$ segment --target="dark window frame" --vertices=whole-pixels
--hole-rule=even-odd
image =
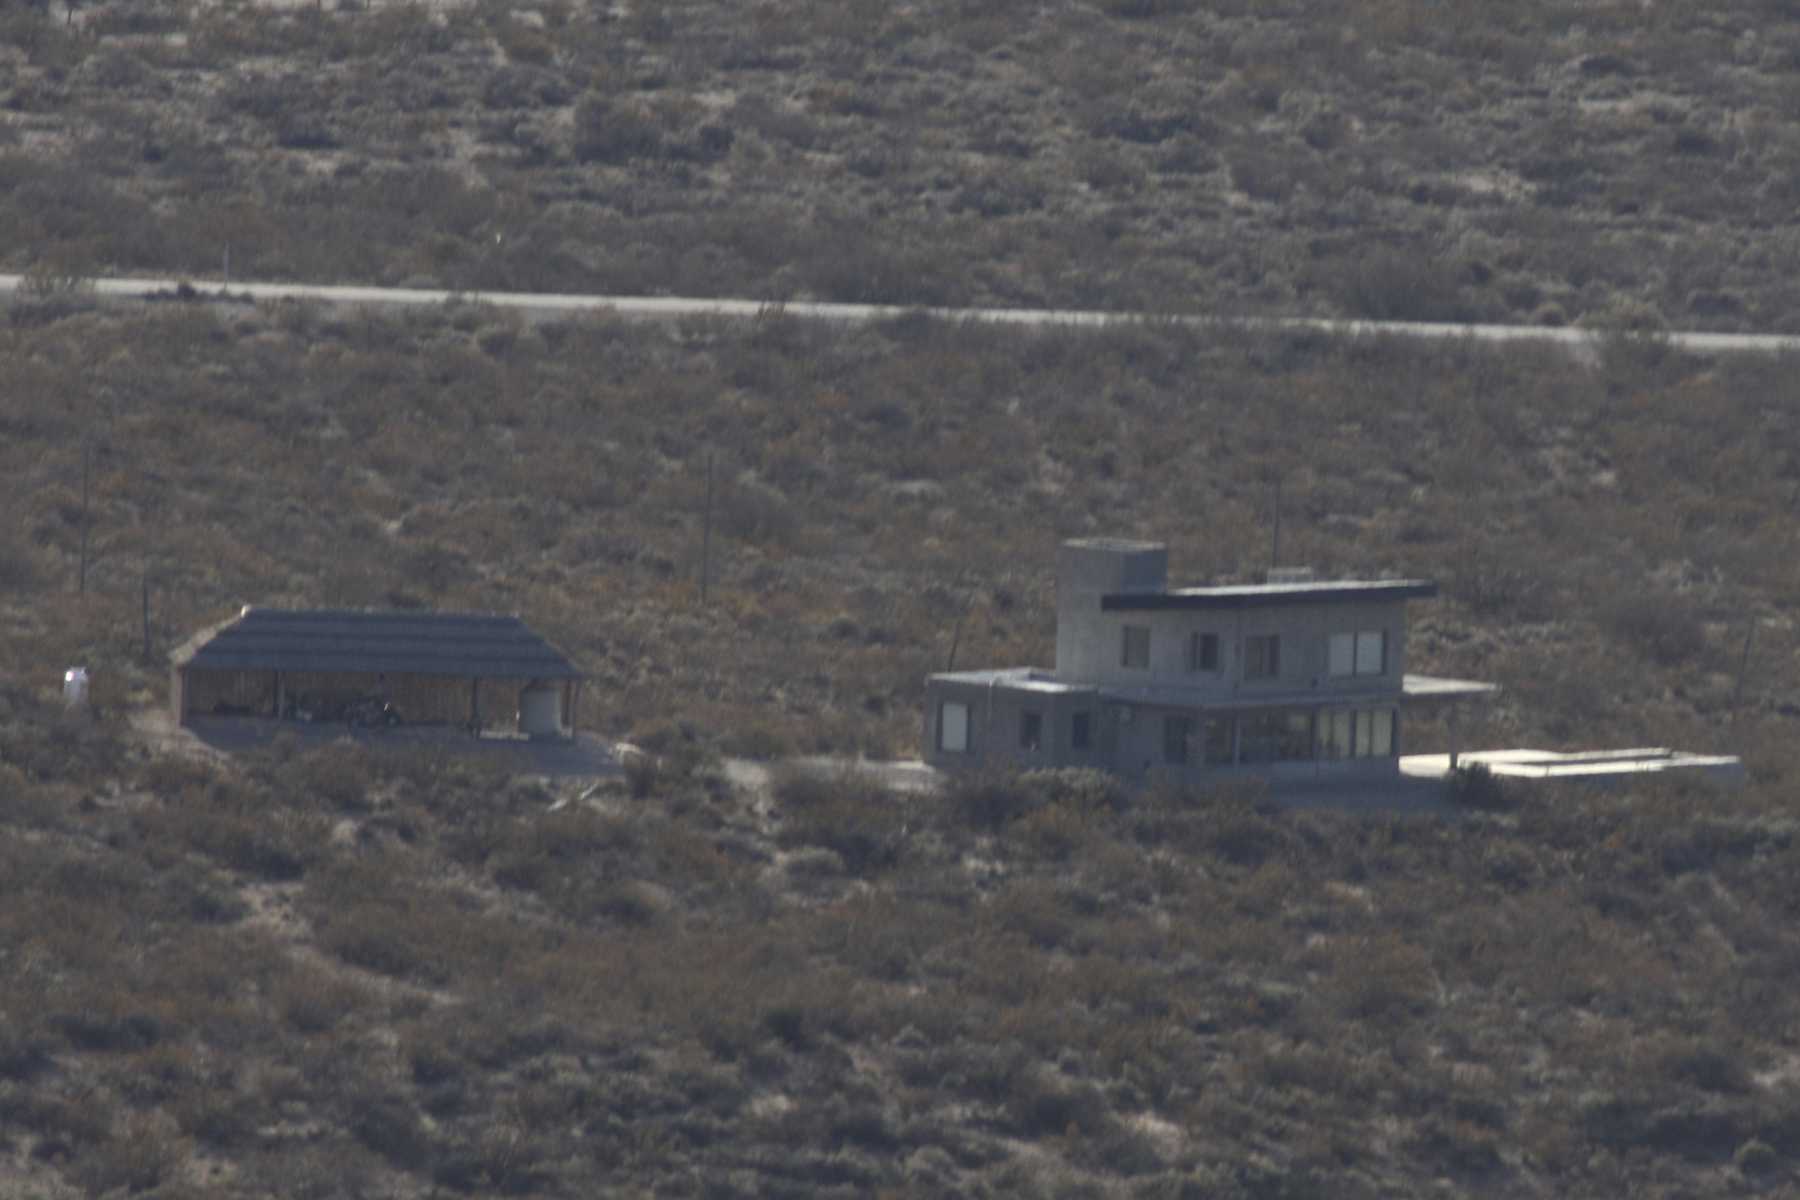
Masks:
[[[1150,655],[1151,633],[1149,626],[1133,625],[1123,625],[1122,629],[1121,652],[1121,667],[1128,669],[1148,670],[1150,666]]]
[[[1019,749],[1031,752],[1041,751],[1043,744],[1043,713],[1039,710],[1029,709],[1020,711],[1019,736]]]
[[[1216,673],[1220,668],[1220,638],[1216,632],[1204,632],[1196,631],[1190,634],[1188,653],[1188,669],[1190,673]]]
[[[1243,678],[1248,681],[1279,679],[1281,673],[1280,662],[1281,634],[1275,633],[1245,636],[1244,644]]]
[[[1092,740],[1092,713],[1087,711],[1079,711],[1071,714],[1069,747],[1073,751],[1085,751],[1090,749]]]

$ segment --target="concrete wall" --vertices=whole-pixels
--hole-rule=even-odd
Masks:
[[[1405,647],[1404,602],[1295,604],[1235,610],[1100,611],[1097,597],[1090,606],[1083,597],[1065,606],[1059,599],[1058,678],[1121,687],[1190,687],[1205,702],[1225,702],[1235,697],[1262,693],[1318,690],[1323,693],[1401,688]],[[1387,635],[1386,670],[1379,676],[1333,678],[1329,672],[1329,635],[1378,629]],[[1244,679],[1244,645],[1246,638],[1271,634],[1280,636],[1280,674],[1271,680]],[[1214,633],[1220,638],[1218,671],[1189,671],[1189,638],[1196,633]],[[1122,657],[1124,630],[1127,625],[1150,629],[1150,655],[1148,668],[1125,668]]]
[[[1057,766],[1105,766],[1100,750],[1102,706],[1091,692],[1048,692],[997,684],[991,685],[932,680],[927,685],[922,747],[924,761],[948,770],[984,767],[1025,770]],[[969,749],[965,752],[946,752],[942,747],[940,724],[946,702],[966,705],[969,715]],[[1070,744],[1074,717],[1078,713],[1089,714],[1088,746],[1079,750]],[[1038,714],[1039,740],[1035,750],[1022,744],[1021,733],[1027,712]]]
[[[1059,547],[1057,583],[1057,644],[1055,672],[1062,679],[1085,681],[1102,679],[1108,659],[1116,668],[1119,655],[1118,644],[1105,645],[1093,623],[1101,615],[1100,602],[1102,595],[1125,592],[1157,592],[1167,586],[1167,548],[1157,543],[1094,539],[1065,542]]]

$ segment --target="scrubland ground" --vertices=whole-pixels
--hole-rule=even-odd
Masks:
[[[1612,337],[1591,367],[1547,351],[1134,329],[1034,334],[902,319],[881,326],[520,324],[474,305],[392,319],[298,308],[92,310],[79,280],[109,270],[346,282],[805,298],[1800,330],[1792,270],[1797,22],[1787,4],[1427,4],[691,2],[623,6],[92,4],[69,10],[0,1],[0,268],[30,271],[37,295],[0,330],[0,1192],[28,1195],[440,1195],[1663,1196],[1791,1192],[1800,1158],[1794,903],[1799,461],[1792,362],[1684,358],[1652,338]],[[1513,792],[1453,820],[1268,810],[1253,793],[1131,795],[1080,775],[974,780],[926,797],[779,768],[767,794],[734,791],[716,758],[912,753],[922,677],[944,665],[1048,661],[1054,543],[1078,533],[1164,537],[1189,578],[1249,578],[1265,564],[1276,485],[1287,561],[1442,579],[1408,644],[1417,668],[1504,684],[1473,740],[1500,745],[1668,744],[1747,755],[1743,791]],[[660,764],[592,797],[433,750],[284,743],[230,760],[154,753],[128,717],[165,699],[162,653],[247,602],[517,609],[593,672],[581,724],[646,745]],[[54,681],[73,662],[94,669],[97,717],[63,717]],[[711,473],[711,587],[698,588]]]
[[[869,1194],[1355,1196],[1773,1193],[1792,1188],[1800,1155],[1794,975],[1794,502],[1800,490],[1791,363],[1681,358],[1654,340],[1612,339],[1594,368],[1535,350],[1210,335],[1161,327],[1043,335],[909,319],[853,331],[787,322],[645,328],[590,321],[527,328],[476,306],[391,320],[288,309],[92,311],[62,295],[12,309],[0,343],[0,796],[0,1181],[25,1194]],[[1247,579],[1266,562],[1269,498],[1280,481],[1285,559],[1336,571],[1438,576],[1445,596],[1419,607],[1409,651],[1417,668],[1506,686],[1476,736],[1487,744],[1667,743],[1748,755],[1743,791],[1535,791],[1453,820],[1268,810],[1253,793],[1131,794],[1084,776],[970,780],[936,797],[778,769],[768,796],[734,792],[715,756],[912,752],[921,682],[960,629],[959,663],[1047,661],[1054,542],[1082,532],[1167,537],[1180,575]],[[152,755],[125,718],[164,699],[161,659],[141,664],[141,579],[150,575],[153,654],[245,601],[518,609],[594,673],[583,724],[651,747],[661,765],[590,799],[447,753],[288,744],[226,762]],[[71,722],[54,703],[57,671],[75,661],[94,668],[99,717]],[[715,478],[712,587],[697,589],[708,462]]]
[[[1646,5],[1634,0],[1543,0],[1446,8],[1423,0],[1275,4],[1189,0],[781,0],[650,0],[636,4],[222,4],[151,0],[55,6],[0,4],[0,265],[48,277],[137,270],[251,277],[451,287],[1279,313],[1800,331],[1800,293],[1792,277],[1800,136],[1793,123],[1800,18],[1775,0]]]

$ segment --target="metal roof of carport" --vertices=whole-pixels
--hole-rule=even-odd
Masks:
[[[517,615],[359,610],[289,610],[246,606],[238,618],[193,639],[170,655],[177,667],[205,670],[261,670],[436,675],[466,678],[579,679],[584,676],[565,654],[532,630]]]

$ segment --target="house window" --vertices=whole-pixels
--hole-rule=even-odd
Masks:
[[[1195,632],[1190,635],[1188,657],[1188,668],[1190,672],[1216,672],[1219,668],[1219,636],[1215,633],[1205,633]]]
[[[1193,717],[1178,715],[1169,715],[1164,718],[1163,729],[1164,739],[1164,759],[1166,763],[1182,765],[1189,762],[1189,749],[1194,729]]]
[[[969,749],[969,706],[960,702],[946,702],[941,705],[939,725],[939,750],[949,753],[966,753]]]
[[[1278,635],[1258,635],[1245,638],[1244,678],[1248,680],[1277,678],[1281,672],[1279,659],[1280,639]]]
[[[1394,754],[1395,712],[1390,708],[1368,710],[1331,710],[1321,715],[1320,730],[1320,751],[1322,757],[1329,759],[1388,757]]]
[[[1148,627],[1126,625],[1122,631],[1122,665],[1127,668],[1148,669],[1150,654],[1150,631]]]
[[[1355,668],[1357,676],[1383,675],[1386,671],[1386,638],[1384,630],[1360,631],[1356,637],[1356,659]]]
[[[1091,714],[1087,712],[1078,712],[1071,715],[1070,738],[1069,743],[1071,750],[1084,751],[1089,748],[1091,735]]]
[[[1259,712],[1242,717],[1242,761],[1259,762],[1310,761],[1313,756],[1313,736],[1311,714],[1305,711]]]
[[[1332,634],[1329,641],[1329,672],[1331,676],[1340,678],[1356,676],[1379,676],[1386,673],[1386,633],[1382,629]]]
[[[1334,760],[1352,757],[1354,742],[1353,728],[1355,715],[1351,709],[1330,710],[1321,716],[1320,740],[1322,757]]]
[[[1371,724],[1370,751],[1373,757],[1386,757],[1394,755],[1394,710],[1385,708],[1372,711],[1366,714]]]
[[[1019,743],[1022,750],[1035,752],[1041,748],[1043,722],[1041,713],[1036,711],[1023,711],[1020,716],[1020,724]]]
[[[1209,765],[1232,765],[1234,753],[1233,744],[1234,720],[1231,716],[1207,718],[1204,723],[1203,746],[1204,762]]]

